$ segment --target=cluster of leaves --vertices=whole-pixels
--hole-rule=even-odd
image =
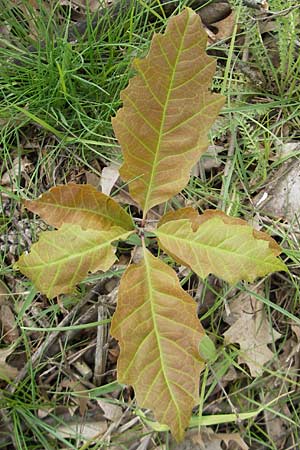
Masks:
[[[192,407],[197,403],[199,375],[205,363],[199,353],[199,344],[205,333],[198,320],[194,301],[180,285],[174,270],[146,249],[147,215],[152,207],[168,200],[187,185],[191,168],[208,146],[207,133],[224,102],[222,95],[211,93],[209,89],[215,69],[215,60],[205,54],[206,34],[202,28],[199,16],[188,8],[179,15],[170,19],[165,34],[154,35],[148,57],[135,61],[136,74],[122,94],[123,106],[113,120],[114,129],[123,151],[124,163],[119,174],[128,183],[130,194],[143,211],[142,226],[137,227],[130,215],[112,199],[91,186],[70,184],[53,188],[34,201],[25,201],[25,206],[58,230],[43,233],[29,254],[23,254],[15,266],[31,279],[36,287],[50,298],[73,291],[78,283],[90,272],[108,270],[116,259],[114,242],[125,239],[137,232],[141,237],[143,259],[137,264],[132,264],[125,272],[120,283],[117,309],[112,320],[111,333],[119,342],[118,378],[120,382],[133,385],[139,405],[151,409],[160,422],[168,425],[177,440],[182,439],[190,418]],[[154,233],[160,248],[177,262],[188,267],[203,279],[211,273],[232,284],[242,279],[250,281],[276,270],[285,270],[285,265],[278,258],[281,249],[274,240],[265,234],[254,230],[242,220],[230,217],[219,211],[208,210],[200,216],[192,207],[166,213],[161,219]]]

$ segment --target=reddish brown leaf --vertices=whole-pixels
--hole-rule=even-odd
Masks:
[[[104,194],[99,192],[92,185],[81,185],[71,183],[54,187],[40,196],[37,200],[27,201],[24,202],[26,208],[40,215],[46,222],[55,227],[58,228],[65,223],[78,224],[84,229],[108,230],[113,226],[119,226],[126,230],[130,230],[134,229],[133,221],[127,212],[123,209],[111,198]]]
[[[153,410],[155,415],[160,422],[168,425],[176,439],[180,440],[183,436],[184,430],[188,426],[192,408],[197,403],[198,395],[198,379],[200,371],[203,367],[198,348],[200,340],[204,333],[196,314],[196,305],[191,298],[181,287],[174,271],[144,248],[144,260],[140,263],[129,267],[122,278],[119,290],[119,296],[117,309],[113,318],[111,332],[119,341],[121,351],[118,363],[118,378],[120,382],[130,384],[134,387],[139,405]]]
[[[145,59],[135,61],[135,67],[139,74],[131,79],[128,86],[121,95],[123,106],[113,120],[113,127],[124,152],[124,164],[120,171],[121,177],[128,182],[131,195],[140,205],[144,211],[144,216],[151,207],[167,200],[187,185],[191,168],[208,146],[207,132],[216,118],[224,102],[223,96],[209,92],[216,64],[214,59],[207,56],[205,51],[207,38],[198,15],[188,8],[179,15],[170,19],[165,34],[158,34],[153,37],[149,54]]]

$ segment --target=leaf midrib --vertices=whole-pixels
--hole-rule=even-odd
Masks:
[[[74,210],[80,212],[88,213],[91,214],[95,214],[98,218],[98,216],[107,220],[113,225],[115,225],[119,226],[119,220],[117,223],[112,216],[111,216],[104,214],[100,211],[88,209],[83,207],[73,206],[51,203],[44,202],[39,200],[39,204],[43,206],[48,207],[63,209],[67,209],[72,211]],[[125,213],[126,213],[126,211],[122,209],[120,210]],[[121,223],[123,223],[122,220]]]
[[[144,207],[143,218],[145,219],[147,213],[149,209],[148,206],[150,196],[152,192],[152,187],[154,179],[154,173],[156,172],[156,168],[159,162],[158,157],[159,159],[159,151],[162,139],[164,134],[163,131],[165,123],[166,117],[166,112],[168,108],[170,96],[171,96],[172,88],[174,82],[176,70],[181,53],[185,36],[186,31],[188,26],[188,19],[187,19],[183,33],[181,34],[181,38],[180,45],[178,49],[175,61],[171,75],[166,100],[163,107],[162,115],[162,119],[159,131],[159,135],[155,151],[155,154],[153,162],[153,169],[151,172],[148,187],[145,198]],[[160,43],[158,40],[160,48],[161,49]]]
[[[49,262],[45,262],[41,264],[35,265],[30,265],[29,269],[42,269],[46,267],[50,267],[54,265],[61,264],[64,262],[69,261],[76,259],[76,258],[81,259],[85,256],[107,246],[112,245],[110,244],[116,240],[117,240],[124,238],[128,235],[129,231],[120,235],[114,237],[109,240],[97,245],[95,245],[91,248],[87,250],[80,253],[74,253],[73,252],[71,256],[66,256],[53,260],[55,261]],[[50,247],[54,245],[52,241],[48,241],[44,238],[44,242],[50,246]],[[33,252],[37,253],[39,257],[41,257],[40,256],[32,246],[31,253]]]
[[[167,239],[175,241],[180,241],[185,243],[189,246],[195,246],[200,247],[206,250],[215,251],[228,254],[232,256],[233,255],[239,255],[238,253],[233,250],[232,251],[225,249],[221,248],[218,246],[209,245],[202,242],[197,241],[198,236],[195,236],[195,240],[190,240],[186,238],[179,236],[175,234],[173,235],[157,230],[157,236],[161,235],[161,236],[166,238]],[[262,258],[254,258],[256,257],[251,255],[251,256],[247,257],[252,260],[256,260],[260,262]],[[265,242],[268,246],[268,241],[260,240],[260,242]],[[248,256],[243,253],[244,257]],[[221,242],[224,243],[225,240]],[[266,256],[270,256],[272,255],[268,255]]]
[[[154,331],[156,338],[158,348],[159,352],[159,358],[161,362],[161,367],[164,378],[171,398],[177,410],[177,415],[179,423],[181,428],[181,417],[179,408],[175,398],[174,397],[172,389],[168,380],[163,362],[164,360],[163,353],[160,342],[160,336],[159,332],[155,318],[156,315],[153,304],[153,297],[152,293],[155,291],[152,288],[150,269],[150,265],[148,261],[148,254],[147,256],[148,251],[144,245],[143,249],[146,272],[146,278],[148,287],[149,295],[149,300]]]

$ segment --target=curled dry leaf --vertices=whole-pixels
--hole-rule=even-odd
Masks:
[[[91,185],[97,189],[99,188],[100,184],[100,180],[101,180],[100,176],[99,176],[95,173],[89,171],[85,171],[86,184],[89,185]]]
[[[8,288],[4,282],[0,279],[0,319],[2,335],[3,343],[10,344],[14,343],[19,336],[19,331],[16,324],[15,316],[12,309],[10,304],[11,294]]]
[[[215,38],[217,41],[227,39],[232,36],[235,24],[235,16],[234,12],[231,12],[228,16],[219,22],[213,24],[213,26],[217,28],[217,33],[215,34]]]
[[[264,365],[272,359],[275,354],[269,349],[268,345],[274,342],[282,335],[272,328],[264,310],[264,306],[254,295],[243,293],[234,299],[230,304],[231,315],[223,320],[231,323],[230,328],[224,333],[225,343],[239,343],[241,351],[239,355],[239,363],[245,363],[249,367],[251,375],[255,377],[262,375],[264,369]]]
[[[17,376],[18,372],[17,368],[10,366],[12,365],[7,364],[6,360],[14,350],[14,349],[13,345],[9,347],[0,349],[0,379],[7,380],[12,380]]]
[[[300,196],[300,186],[299,163],[299,159],[292,159],[281,166],[277,173],[274,173],[272,180],[264,191],[261,192],[255,199],[256,206],[264,213],[277,217],[283,217],[290,221],[290,222],[297,223],[297,217],[300,217],[300,204],[299,200]]]
[[[103,168],[101,174],[101,183],[100,181],[102,193],[107,194],[105,195],[110,195],[111,192],[115,184],[119,177],[119,165],[115,164],[110,164],[112,165]]]

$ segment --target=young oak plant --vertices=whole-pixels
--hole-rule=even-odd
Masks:
[[[179,15],[170,19],[165,33],[154,35],[148,57],[134,62],[137,72],[121,95],[123,106],[112,120],[115,133],[123,152],[124,162],[119,174],[128,183],[130,194],[143,211],[143,225],[147,230],[147,214],[152,207],[167,201],[185,187],[189,179],[190,170],[208,146],[208,131],[224,103],[223,96],[209,92],[216,62],[205,53],[207,39],[198,15],[188,8]],[[133,385],[139,406],[152,409],[158,421],[167,425],[178,441],[182,439],[190,418],[192,409],[198,400],[199,374],[205,364],[199,353],[199,344],[205,333],[197,317],[195,302],[180,285],[174,270],[149,251],[143,242],[143,260],[126,269],[120,283],[117,309],[112,320],[111,333],[119,342],[118,378],[120,382]],[[29,254],[22,254],[15,267],[32,280],[37,289],[51,298],[63,293],[71,293],[88,272],[107,271],[116,260],[114,242],[127,239],[130,235],[139,232],[129,214],[111,198],[88,185],[69,184],[54,187],[34,201],[25,201],[25,206],[58,230],[42,233],[38,242],[33,245]],[[160,221],[155,232],[160,248],[177,262],[188,267],[203,279],[211,273],[230,283],[242,280],[252,281],[273,271],[287,269],[279,258],[280,248],[274,240],[264,233],[253,229],[243,220],[230,217],[222,212],[210,210],[200,215],[191,207],[166,213]]]

